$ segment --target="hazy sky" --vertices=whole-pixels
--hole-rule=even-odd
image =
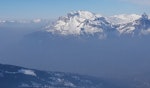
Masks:
[[[140,14],[144,12],[148,12],[146,13],[150,14],[150,0],[0,0],[0,19],[22,19],[41,18],[55,18],[59,16],[64,15],[69,12],[71,11],[82,10],[86,10],[90,11],[104,15],[109,15],[125,13],[135,13]]]

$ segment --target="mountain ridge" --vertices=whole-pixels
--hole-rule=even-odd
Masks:
[[[55,23],[56,24],[51,25],[46,27],[47,30],[46,31],[54,34],[67,35],[82,35],[86,34],[93,35],[95,34],[104,35],[103,37],[109,35],[112,31],[118,32],[118,35],[126,34],[131,35],[137,36],[138,35],[142,35],[149,34],[150,24],[149,22],[150,20],[147,14],[146,13],[142,14],[142,16],[136,15],[137,14],[125,15],[126,14],[111,16],[112,17],[107,17],[90,12],[86,11],[77,11],[69,13],[68,12],[67,16],[60,17]],[[138,25],[143,25],[142,23],[140,24],[140,23],[135,26],[134,23],[143,18],[143,14],[144,15],[147,16],[147,19],[142,20],[144,23],[144,21],[148,21],[147,25],[146,23],[147,28],[142,27],[137,28]],[[134,29],[135,30],[141,30],[137,32],[139,33],[135,33]],[[143,30],[146,30],[148,31],[144,31],[144,33],[143,34]]]

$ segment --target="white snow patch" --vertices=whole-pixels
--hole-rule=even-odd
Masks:
[[[21,69],[17,72],[22,73],[26,75],[36,76],[35,72],[32,70],[25,69]]]
[[[76,86],[72,83],[68,81],[63,79],[57,78],[57,82],[64,85],[65,86],[71,87],[75,87]]]
[[[73,83],[69,82],[65,82],[64,85],[70,87],[76,87]]]

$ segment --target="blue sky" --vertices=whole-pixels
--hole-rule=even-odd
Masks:
[[[82,10],[87,10],[95,13],[99,13],[103,15],[110,15],[127,13],[128,14],[132,13],[141,14],[144,12],[148,13],[149,15],[150,11],[150,0],[112,0],[0,0],[0,19],[29,19],[40,18],[49,19],[56,18],[59,16],[65,15],[67,13],[71,11]]]

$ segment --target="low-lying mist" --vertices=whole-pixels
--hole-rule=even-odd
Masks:
[[[150,49],[149,44],[150,46],[150,37],[148,36],[134,37],[131,36],[127,37],[120,37],[101,39],[93,37],[67,36],[60,36],[54,35],[43,30],[41,25],[36,25],[30,26],[26,24],[27,25],[15,26],[17,25],[13,26],[8,25],[4,26],[0,26],[0,62],[10,64],[17,65],[44,70],[53,71],[60,71],[65,72],[78,73],[87,75],[91,75],[101,77],[105,77],[112,78],[130,76],[136,74],[142,74],[149,73],[149,68],[150,66],[149,61],[150,55],[149,53]]]

